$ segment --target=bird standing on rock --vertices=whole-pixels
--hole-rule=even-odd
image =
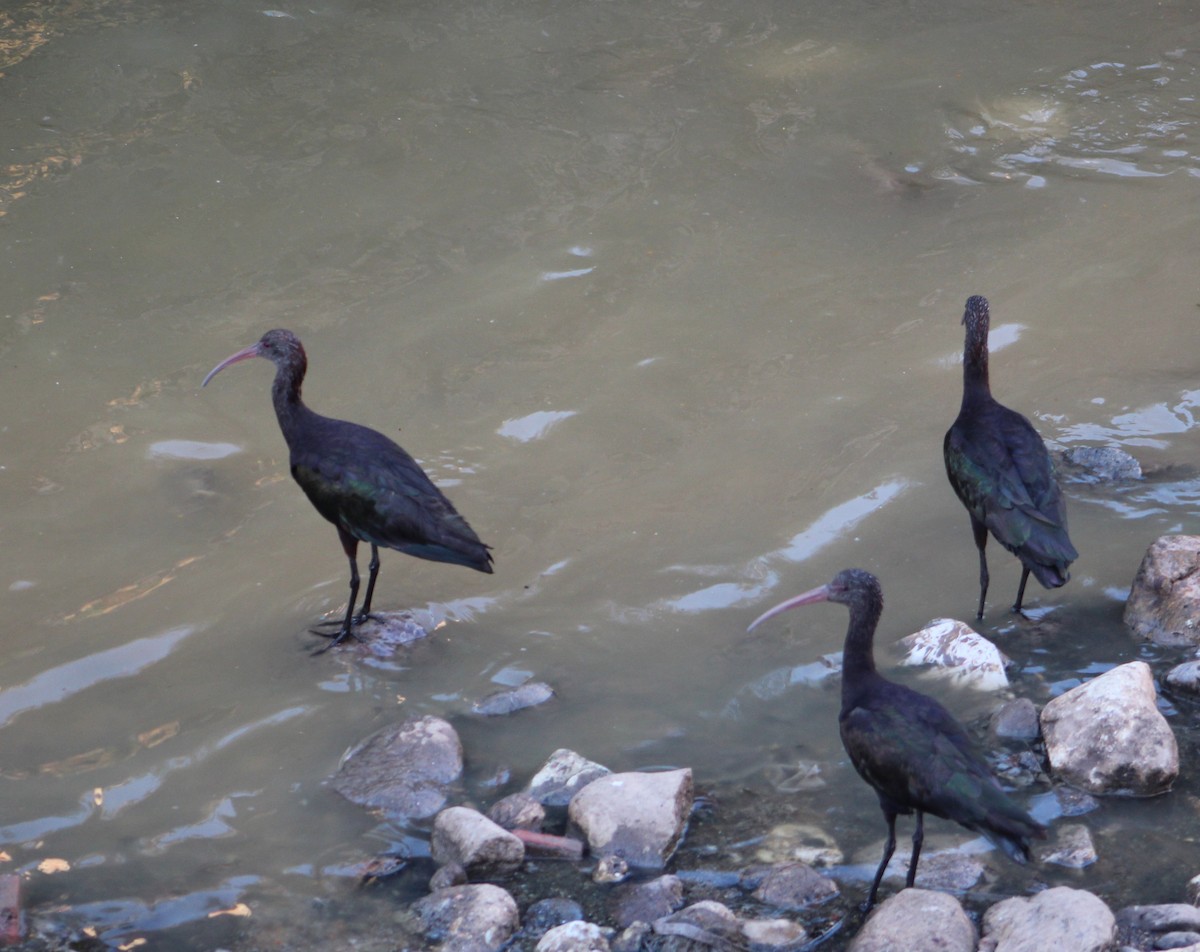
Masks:
[[[931,813],[982,834],[1018,863],[1029,861],[1029,838],[1044,836],[1045,829],[1007,796],[963,728],[939,702],[907,687],[887,680],[877,672],[873,656],[874,634],[884,605],[879,579],[863,569],[845,569],[829,583],[787,600],[764,613],[749,626],[749,630],[792,608],[829,600],[848,606],[850,617],[843,653],[842,698],[839,725],[842,742],[857,772],[876,791],[888,828],[887,842],[867,898],[866,909],[873,907],[877,891],[895,847],[895,822],[898,814],[917,814],[906,887],[913,887],[922,844],[924,813]]]
[[[424,559],[461,565],[490,575],[493,561],[489,549],[410,455],[391,439],[368,427],[319,415],[302,403],[301,388],[308,365],[300,339],[286,329],[269,330],[256,343],[227,357],[208,373],[201,386],[231,364],[254,357],[267,358],[277,367],[271,393],[279,425],[289,448],[291,473],[320,514],[335,525],[351,569],[349,602],[341,628],[327,648],[353,635],[353,627],[368,618],[379,567],[379,546],[390,548]],[[359,541],[371,544],[368,583],[360,614],[353,614],[360,583],[356,557]]]
[[[944,458],[949,481],[969,513],[980,562],[980,594],[977,617],[983,618],[989,579],[985,549],[989,532],[1022,562],[1022,576],[1013,610],[1020,612],[1026,583],[1031,571],[1044,588],[1058,588],[1069,580],[1068,566],[1079,556],[1068,535],[1065,503],[1046,446],[1027,418],[997,402],[991,395],[988,374],[989,305],[985,297],[968,297],[962,321],[966,328],[963,368],[963,395],[959,414],[944,439]]]

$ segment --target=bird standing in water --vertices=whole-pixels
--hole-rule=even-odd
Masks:
[[[977,617],[983,618],[989,579],[985,549],[989,532],[1022,562],[1022,575],[1013,611],[1021,610],[1026,583],[1031,571],[1044,588],[1058,588],[1069,580],[1068,566],[1079,556],[1068,535],[1065,503],[1048,452],[1040,436],[1025,417],[997,402],[991,395],[988,374],[989,307],[986,298],[977,295],[968,298],[962,321],[966,328],[963,368],[963,395],[959,414],[944,439],[944,458],[949,481],[969,513],[980,562],[980,594]]]
[[[474,531],[410,455],[389,438],[368,427],[319,415],[302,403],[301,388],[308,365],[300,339],[286,329],[269,330],[256,343],[226,358],[208,373],[201,386],[231,364],[254,357],[267,358],[277,367],[271,393],[279,425],[289,448],[291,473],[320,514],[335,525],[351,569],[349,601],[342,626],[328,648],[353,635],[353,627],[368,618],[379,567],[379,546],[390,548],[424,559],[460,565],[491,574],[493,557]],[[360,614],[353,614],[360,583],[356,555],[360,540],[371,545],[368,582]]]
[[[888,827],[887,842],[867,899],[866,910],[874,905],[877,891],[895,848],[895,822],[898,814],[917,814],[906,887],[913,887],[922,844],[925,812],[953,821],[988,838],[1016,862],[1029,861],[1029,838],[1044,836],[1044,829],[1005,794],[966,732],[938,701],[879,675],[873,659],[874,636],[884,603],[877,577],[862,569],[845,569],[829,583],[785,601],[764,613],[749,626],[750,630],[792,608],[829,600],[848,606],[850,615],[843,656],[842,697],[839,725],[842,742],[857,772],[875,790]]]

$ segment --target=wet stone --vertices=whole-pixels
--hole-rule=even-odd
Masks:
[[[801,948],[809,939],[808,933],[801,924],[788,919],[742,919],[741,926],[751,952],[792,952]]]
[[[528,793],[545,806],[566,806],[577,792],[593,781],[611,773],[608,768],[590,761],[573,751],[566,749],[559,749],[552,754],[546,763],[530,781]]]
[[[1036,740],[1041,732],[1036,705],[1029,698],[1017,698],[1004,702],[993,714],[990,721],[991,731],[996,737],[1007,740],[1022,740],[1029,741]]]
[[[1099,859],[1088,828],[1081,824],[1058,824],[1053,827],[1054,844],[1049,848],[1039,851],[1042,862],[1069,868],[1081,869],[1091,865]]]
[[[664,939],[660,949],[682,952],[696,947],[690,943],[699,944],[701,948],[708,947],[719,949],[744,947],[745,941],[740,922],[733,912],[721,903],[705,900],[691,905],[675,913],[657,920],[653,924],[653,932]]]
[[[1142,468],[1138,460],[1125,451],[1114,447],[1072,447],[1061,454],[1060,458],[1066,465],[1067,474],[1081,481],[1096,482],[1113,482],[1129,480],[1139,480],[1143,478]]]
[[[900,643],[907,652],[901,664],[916,666],[929,665],[931,675],[951,680],[955,684],[983,690],[995,690],[1009,685],[1005,669],[1010,662],[995,645],[967,625],[954,619],[941,618],[931,621],[917,632],[902,639]]]
[[[457,863],[450,862],[440,866],[430,879],[429,888],[431,892],[455,886],[463,885],[468,882],[467,873],[463,866]]]
[[[495,692],[472,705],[472,713],[484,716],[501,716],[511,714],[523,709],[540,705],[545,703],[554,697],[555,691],[545,682],[528,682],[516,688]]]
[[[1166,684],[1178,691],[1194,695],[1200,695],[1200,659],[1182,663],[1169,670],[1165,677]]]
[[[1152,905],[1136,905],[1121,909],[1116,915],[1116,922],[1123,941],[1144,947],[1159,940],[1163,935],[1200,932],[1200,910],[1194,905],[1179,903]],[[1155,944],[1155,948],[1162,947]]]
[[[770,865],[790,861],[800,861],[816,867],[840,865],[843,860],[843,853],[832,836],[824,830],[814,825],[789,823],[778,825],[769,831],[756,851],[755,857],[759,862]]]
[[[569,922],[580,920],[584,917],[582,906],[575,900],[563,897],[551,897],[534,902],[526,911],[524,918],[522,932],[531,936],[539,937],[551,929]]]
[[[462,745],[452,726],[441,718],[426,716],[406,720],[402,724],[384,729],[370,736],[348,755],[331,781],[332,788],[351,802],[383,813],[391,818],[424,819],[434,816],[446,804],[450,788],[461,779],[463,767]]]
[[[839,894],[839,888],[833,881],[817,872],[810,866],[800,861],[770,868],[766,870],[753,894],[758,901],[778,909],[794,911],[827,901]]]
[[[609,900],[608,910],[613,920],[621,929],[637,922],[651,922],[669,915],[684,905],[683,886],[679,878],[667,874],[648,881],[628,884],[615,888]]]
[[[530,793],[518,792],[503,798],[492,805],[488,812],[488,817],[499,826],[507,830],[520,829],[537,832],[542,829],[545,819],[545,808]]]

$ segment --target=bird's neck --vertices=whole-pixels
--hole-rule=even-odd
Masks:
[[[858,681],[875,673],[876,669],[873,653],[873,644],[875,632],[882,610],[882,604],[872,603],[864,605],[856,605],[851,608],[850,621],[845,641],[843,655],[843,694],[852,689]]]
[[[304,368],[284,367],[278,368],[272,387],[272,396],[274,407],[280,427],[290,447],[293,438],[311,412],[302,401],[301,390],[304,374]]]
[[[991,398],[990,390],[987,345],[985,339],[982,343],[969,341],[964,354],[963,367],[963,406]]]

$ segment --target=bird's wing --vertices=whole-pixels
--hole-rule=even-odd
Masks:
[[[433,560],[470,565],[490,561],[485,547],[471,528],[410,455],[393,442],[366,427],[343,431],[339,439],[326,440],[318,450],[295,449],[292,454],[292,474],[320,513],[358,539]]]

